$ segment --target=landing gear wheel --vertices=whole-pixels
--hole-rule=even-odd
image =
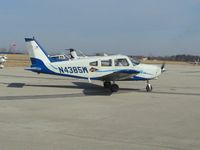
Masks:
[[[117,92],[119,90],[119,86],[116,84],[112,84],[110,87],[111,92]]]
[[[104,81],[104,88],[110,88],[111,86],[111,82],[106,81],[105,83]]]
[[[153,88],[152,88],[151,84],[147,84],[146,89],[147,92],[151,92]]]

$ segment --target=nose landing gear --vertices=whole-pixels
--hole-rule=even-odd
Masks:
[[[149,80],[147,80],[146,90],[147,92],[151,92],[153,88],[151,84],[150,85]]]

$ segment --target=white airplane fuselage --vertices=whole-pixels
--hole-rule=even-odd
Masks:
[[[140,64],[133,66],[133,65],[127,56],[121,55],[115,55],[111,56],[91,57],[80,58],[80,59],[69,60],[65,61],[51,62],[44,64],[42,61],[31,58],[33,62],[36,61],[40,61],[41,65],[43,69],[40,71],[35,71],[39,73],[54,74],[64,76],[74,77],[79,78],[83,78],[88,79],[88,78],[96,80],[100,79],[101,77],[109,74],[114,71],[121,70],[131,70],[139,72],[135,74],[128,79],[124,79],[127,80],[150,80],[156,78],[160,75],[161,75],[161,71],[160,67],[153,65],[144,64]],[[117,59],[124,59],[128,60],[129,66],[114,66],[114,60]],[[103,60],[110,60],[112,61],[111,66],[101,66],[101,61],[105,61]],[[89,63],[97,61],[98,66],[91,66]],[[38,67],[33,65],[32,67]],[[96,69],[93,72],[92,69]]]
[[[124,80],[146,80],[148,81],[156,78],[161,75],[163,69],[158,66],[136,63],[128,57],[124,55],[101,56],[83,57],[79,57],[77,56],[74,58],[66,60],[54,60],[50,58],[44,50],[37,42],[35,39],[27,38],[25,40],[27,44],[27,48],[30,56],[31,62],[32,63],[31,67],[26,69],[39,73],[50,74],[64,76],[79,78],[88,79],[89,81],[94,80],[100,80],[106,82]]]

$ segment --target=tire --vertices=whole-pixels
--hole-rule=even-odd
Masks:
[[[150,84],[147,84],[146,89],[147,92],[151,92],[153,88],[152,87]]]
[[[110,88],[111,92],[117,92],[119,90],[119,86],[116,84],[112,84]]]
[[[111,82],[104,82],[104,88],[110,88],[111,86]]]

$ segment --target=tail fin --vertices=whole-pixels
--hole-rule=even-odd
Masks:
[[[50,61],[48,57],[48,55],[44,50],[38,43],[35,39],[34,37],[32,38],[25,38],[25,41],[27,45],[27,49],[31,60],[32,66],[37,66],[39,63],[40,62],[42,61],[44,64],[49,63],[50,63]]]

